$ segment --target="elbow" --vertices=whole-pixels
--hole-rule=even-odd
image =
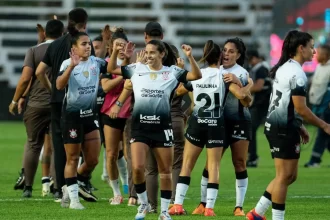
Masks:
[[[242,93],[238,93],[235,95],[237,99],[242,100],[246,98],[246,94]]]
[[[58,90],[63,90],[64,88],[64,87],[57,79],[56,84],[57,91]]]

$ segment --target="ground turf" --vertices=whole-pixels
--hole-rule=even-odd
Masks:
[[[110,206],[107,199],[113,194],[108,185],[101,181],[100,177],[101,173],[101,168],[99,165],[93,175],[93,183],[99,190],[94,193],[101,199],[96,203],[81,202],[87,209],[82,211],[64,209],[60,207],[59,203],[55,203],[51,198],[41,198],[41,182],[40,169],[38,169],[32,198],[27,200],[21,199],[22,191],[14,191],[13,188],[18,172],[21,167],[21,161],[23,149],[23,145],[26,139],[24,127],[22,123],[8,123],[0,122],[0,172],[1,176],[0,181],[0,219],[107,219],[133,219],[136,212],[136,207],[130,207],[126,206],[127,198],[122,206]],[[286,219],[294,220],[307,219],[320,220],[329,219],[330,189],[329,184],[330,158],[329,153],[326,153],[322,168],[307,169],[302,166],[307,161],[312,145],[309,145],[302,153],[299,168],[298,180],[290,187],[286,207]],[[267,185],[274,175],[273,161],[270,156],[267,142],[260,128],[258,137],[260,158],[259,168],[248,169],[249,179],[249,186],[246,197],[244,209],[246,212],[253,208]],[[208,217],[211,219],[244,219],[244,217],[233,217],[232,212],[235,205],[235,177],[230,158],[230,152],[227,152],[221,164],[221,180],[219,194],[216,204],[215,212],[218,217]],[[199,202],[200,194],[200,178],[205,159],[204,152],[193,173],[191,184],[184,207],[190,214]],[[190,216],[174,216],[173,219],[204,219],[204,217],[188,215]],[[151,214],[145,219],[157,219],[159,215]],[[271,209],[267,213],[267,217],[271,220]],[[315,135],[315,130],[310,128],[311,136]]]

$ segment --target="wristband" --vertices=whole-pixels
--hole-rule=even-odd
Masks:
[[[12,99],[12,104],[17,105],[15,104],[19,104],[13,100]]]
[[[120,101],[117,100],[115,104],[120,107],[124,106],[123,105]]]

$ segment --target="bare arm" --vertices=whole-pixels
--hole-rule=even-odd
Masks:
[[[117,57],[120,50],[125,50],[125,58],[121,66],[125,66],[129,64],[130,62],[130,58],[132,55],[135,48],[135,46],[132,42],[128,42],[125,47],[125,45],[118,43],[117,43],[113,45],[113,50],[110,57],[107,68],[107,72],[113,74],[118,75],[122,75],[121,69],[122,68],[117,66]]]
[[[176,96],[182,96],[188,93],[189,91],[185,88],[183,84],[180,84],[178,88],[176,90]]]
[[[327,128],[328,124],[313,114],[311,110],[307,107],[306,102],[306,97],[302,96],[292,96],[294,107],[297,113],[307,122],[324,130]]]
[[[123,77],[121,76],[119,76],[113,79],[108,79],[106,78],[101,80],[101,82],[102,88],[105,93],[109,92],[109,91],[117,86],[123,79]]]
[[[257,79],[254,84],[251,88],[250,90],[252,94],[253,93],[254,93],[262,91],[263,87],[264,87],[265,81],[264,79]]]
[[[183,51],[187,57],[191,66],[191,71],[187,73],[187,75],[186,77],[188,81],[191,81],[196,80],[202,78],[202,75],[199,67],[196,61],[192,55],[192,50],[191,46],[183,44],[181,47]]]
[[[124,88],[122,92],[118,98],[117,100],[119,104],[118,106],[117,103],[111,107],[109,115],[109,117],[114,119],[117,118],[118,114],[119,113],[122,106],[127,99],[131,96],[132,92],[132,90],[125,88]],[[127,84],[128,80],[127,81],[126,79],[125,84]],[[126,85],[125,87],[127,87]]]
[[[57,80],[56,81],[56,87],[58,90],[62,90],[63,89],[67,86],[71,73],[74,68],[74,66],[73,65],[69,65],[62,75],[58,76]]]
[[[102,31],[101,36],[102,34],[102,42],[100,47],[100,51],[97,57],[104,58],[105,58],[107,51],[107,44],[111,38],[111,33],[112,35],[110,28],[109,24],[108,26],[107,24]]]
[[[36,72],[36,76],[43,86],[45,86],[46,89],[50,92],[51,92],[51,84],[49,79],[46,75],[46,69],[48,68],[47,64],[43,63],[45,62],[40,62],[37,68]]]

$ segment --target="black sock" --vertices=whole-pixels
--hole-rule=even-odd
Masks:
[[[69,178],[65,178],[65,180],[67,187],[71,186],[72,185],[77,184],[77,177],[73,177]]]
[[[209,178],[208,169],[207,171],[204,167],[203,171],[202,176],[206,178]]]
[[[146,191],[146,182],[144,182],[140,184],[134,184],[136,192],[136,193],[140,194]]]

